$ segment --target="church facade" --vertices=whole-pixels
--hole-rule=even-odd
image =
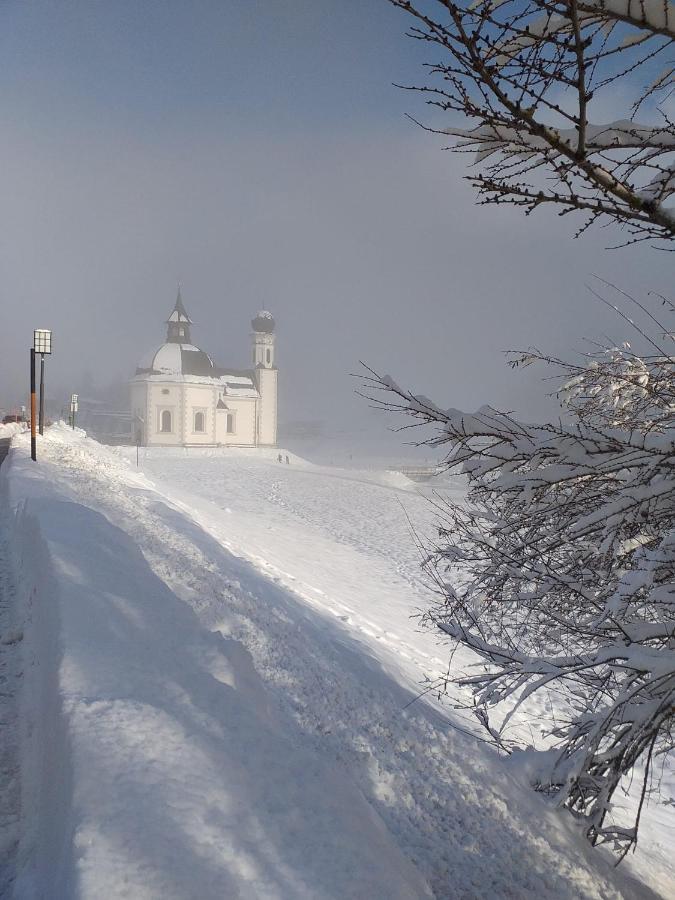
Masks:
[[[175,305],[166,323],[167,333],[165,342],[140,363],[131,382],[131,408],[136,439],[143,446],[205,447],[209,446],[274,447],[277,442],[277,372],[275,356],[275,321],[267,310],[260,311],[251,322],[252,369],[243,371],[218,367],[207,353],[192,344],[191,331],[193,324],[185,309],[179,289]]]

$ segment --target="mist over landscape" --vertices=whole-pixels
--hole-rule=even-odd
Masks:
[[[584,285],[595,272],[629,291],[642,292],[648,247],[608,253],[611,238],[599,228],[583,241],[572,241],[573,225],[544,209],[528,221],[516,211],[475,207],[473,189],[462,180],[466,159],[443,152],[444,139],[413,126],[406,113],[434,122],[421,100],[392,86],[417,80],[424,49],[404,37],[405,19],[384,2],[293,2],[4,3],[0,9],[0,43],[5,74],[1,99],[4,125],[0,171],[5,227],[0,248],[2,306],[0,357],[9,402],[26,403],[28,349],[34,327],[52,327],[55,351],[48,364],[47,408],[56,415],[72,391],[85,395],[128,383],[141,356],[161,343],[179,278],[197,342],[222,365],[247,365],[249,320],[262,305],[273,311],[279,327],[280,422],[326,420],[331,428],[382,430],[386,424],[353,394],[359,360],[444,404],[473,410],[486,403],[536,417],[548,408],[539,372],[508,373],[501,351],[535,344],[555,354],[573,355],[587,337],[626,340],[628,328],[590,296]],[[648,289],[668,291],[668,254],[650,254]]]
[[[675,340],[672,266],[675,230],[675,0],[0,0],[0,900],[671,900],[675,895]]]

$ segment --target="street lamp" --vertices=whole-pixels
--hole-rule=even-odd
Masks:
[[[52,351],[51,346],[51,340],[52,334],[51,330],[43,329],[34,329],[34,352],[40,354],[41,358],[40,381],[39,420],[39,431],[42,436],[44,432],[44,359],[45,355],[50,355]]]

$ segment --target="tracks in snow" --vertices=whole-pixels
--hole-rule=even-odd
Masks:
[[[206,628],[223,633],[245,647],[270,694],[270,704],[297,723],[299,740],[308,741],[327,759],[347,770],[409,858],[417,864],[438,896],[487,900],[497,896],[553,900],[621,897],[612,880],[598,872],[537,798],[519,795],[496,758],[447,726],[426,703],[404,709],[412,694],[339,621],[357,614],[315,586],[303,586],[303,592],[316,594],[311,604],[300,601],[301,591],[290,592],[283,579],[293,577],[273,570],[265,560],[257,561],[265,576],[231,549],[215,527],[202,523],[169,498],[134,483],[130,473],[101,453],[90,457],[81,449],[60,445],[53,455],[55,477],[68,487],[74,500],[99,510],[135,540],[154,572],[193,608]],[[359,625],[383,640],[392,638],[364,615]]]

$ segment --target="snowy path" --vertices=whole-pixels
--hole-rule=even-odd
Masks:
[[[14,876],[14,863],[18,833],[18,764],[16,714],[16,697],[19,674],[18,649],[17,645],[19,636],[14,623],[13,587],[10,580],[7,539],[7,518],[6,499],[0,493],[0,897],[4,896]],[[9,450],[10,438],[1,436],[8,428],[0,425],[0,466],[2,466]]]
[[[6,528],[0,528],[0,897],[3,897],[14,876],[14,861],[18,831],[18,762],[16,716],[17,670],[17,634],[13,621],[12,587],[8,578],[8,552],[5,538]]]
[[[157,464],[156,474],[180,484],[176,491],[157,490],[106,449],[55,428],[42,443],[39,472],[20,449],[11,462],[14,501],[32,495],[29,508],[39,521],[55,575],[64,641],[63,658],[55,663],[72,752],[72,773],[60,770],[70,795],[50,798],[49,816],[71,822],[74,845],[58,897],[209,898],[223,897],[328,898],[425,897],[429,887],[438,898],[601,898],[642,896],[584,846],[565,820],[535,796],[519,790],[496,758],[452,728],[424,701],[407,708],[421,657],[435,663],[428,635],[402,630],[409,615],[399,591],[425,591],[406,556],[394,574],[377,528],[363,525],[363,509],[373,509],[374,490],[396,497],[392,489],[305,472],[256,474],[244,459],[228,471],[217,462],[196,478],[218,495],[220,509],[194,484]],[[322,514],[321,480],[332,499],[333,516]],[[297,505],[287,480],[295,478],[308,502]],[[390,612],[392,630],[377,624]],[[33,877],[26,861],[23,886]]]

